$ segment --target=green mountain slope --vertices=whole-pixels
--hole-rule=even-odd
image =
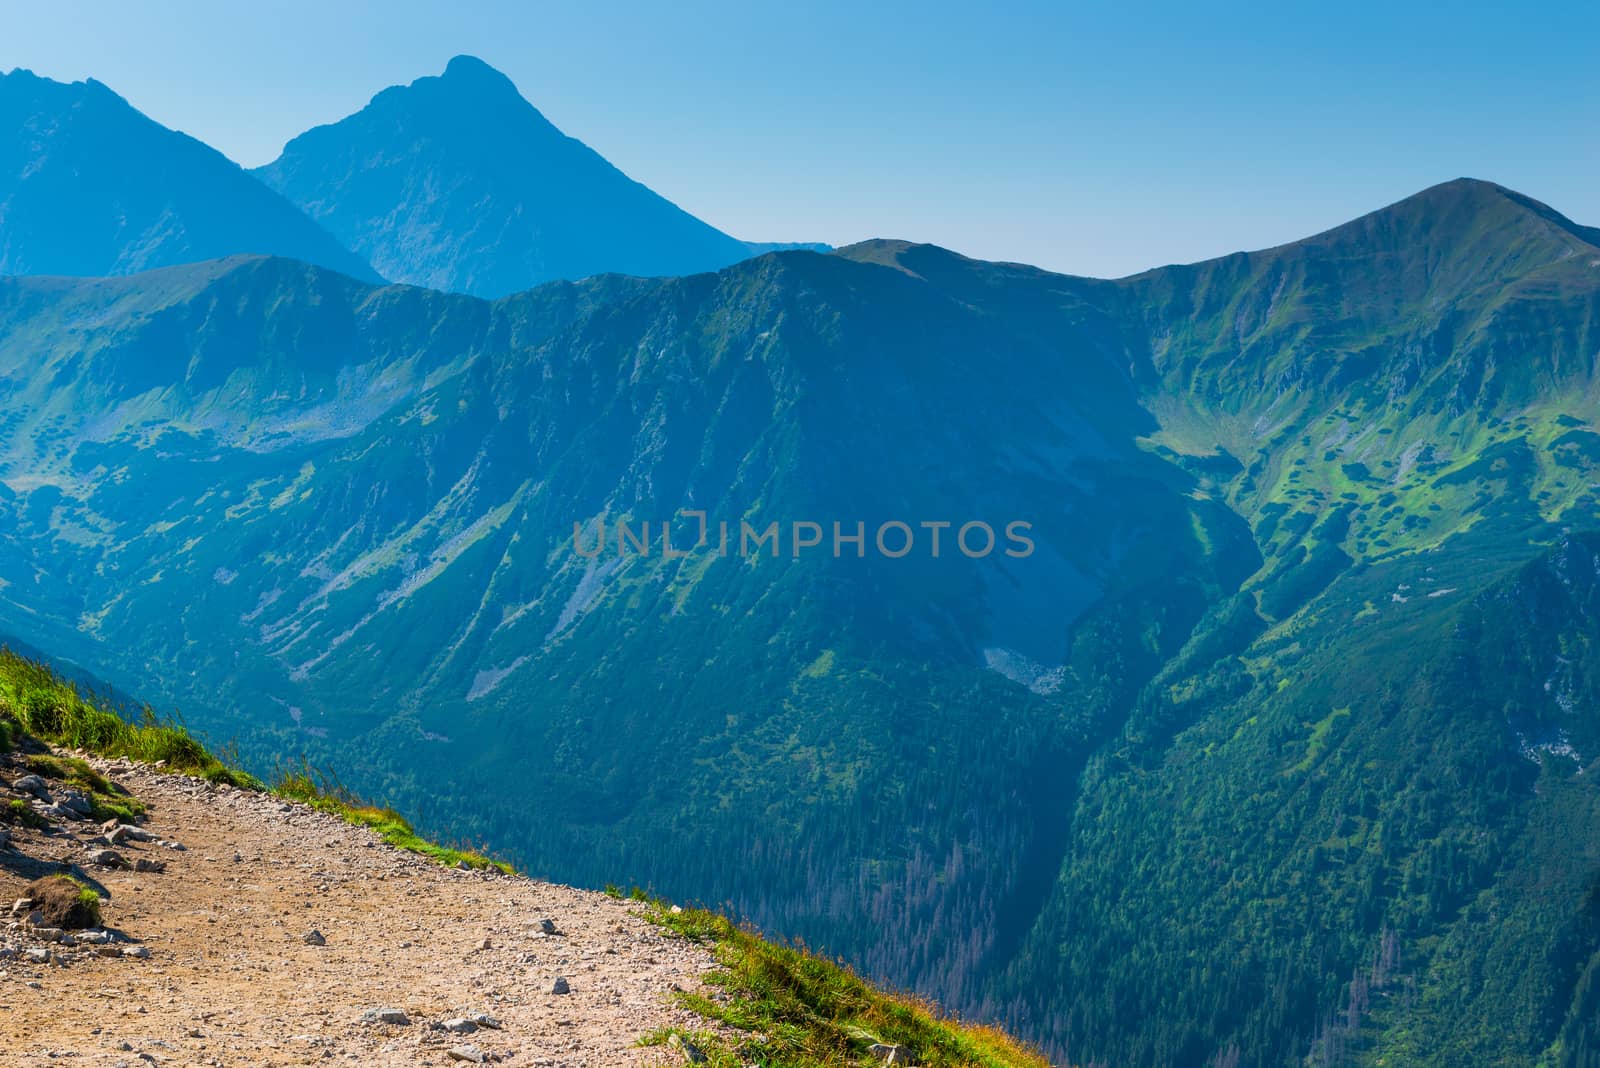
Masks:
[[[886,268],[804,253],[761,259],[719,275],[656,283],[613,279],[543,289],[493,305],[411,289],[371,290],[287,261],[242,260],[87,286],[19,280],[3,291],[7,388],[19,400],[8,427],[4,611],[17,629],[124,682],[158,686],[205,725],[235,731],[259,767],[304,748],[366,791],[399,798],[429,826],[495,842],[532,869],[598,883],[619,877],[734,904],[765,922],[857,951],[877,973],[906,975],[959,1001],[986,943],[918,935],[939,914],[987,938],[1043,896],[1063,831],[1055,802],[1086,742],[1113,728],[1101,717],[1179,643],[1207,603],[1256,566],[1243,526],[1218,505],[1190,499],[1191,477],[1133,444],[1145,417],[1104,355],[1056,349],[1039,324],[988,317]],[[573,522],[661,521],[690,506],[729,523],[947,521],[1032,522],[1032,557],[969,559],[949,544],[940,559],[779,555],[583,559],[571,547]],[[483,782],[537,783],[485,805]],[[837,916],[818,915],[817,895],[839,897]],[[669,854],[649,848],[665,834],[685,847]],[[917,889],[910,902],[886,890],[899,881]]]
[[[581,142],[562,133],[520,95],[509,79],[472,56],[457,56],[440,75],[383,90],[361,111],[336,123],[314,128],[291,141],[277,160],[253,173],[297,204],[391,280],[495,298],[558,279],[579,279],[602,273],[660,276],[710,271],[783,246],[748,245],[694,217],[622,173]]]
[[[1586,665],[1592,639],[1600,251],[1593,232],[1500,187],[1462,180],[1295,245],[1103,283],[893,242],[765,256],[707,276],[558,283],[492,303],[401,287],[374,289],[286,260],[236,259],[112,281],[0,283],[0,382],[13,401],[0,423],[0,626],[130,689],[178,702],[195,725],[238,741],[255,768],[300,751],[419,816],[424,831],[487,842],[536,872],[597,884],[622,878],[731,907],[961,1009],[1008,1022],[1079,1064],[1593,1063],[1590,880],[1600,849],[1585,766],[1597,742]],[[889,521],[1030,522],[1031,556],[871,552],[870,532]],[[785,531],[781,554],[660,553],[663,519],[681,548],[698,532],[688,512]],[[620,519],[651,523],[652,553],[575,552]],[[868,552],[829,552],[832,522],[868,531]],[[794,521],[822,524],[824,548],[791,554]]]
[[[97,80],[64,84],[19,69],[0,75],[0,275],[24,274],[86,276],[117,275],[238,254],[266,254],[293,257],[374,282],[379,280],[365,261],[351,253],[301,211],[210,147],[150,120]]]
[[[1600,948],[1593,898],[1600,872],[1595,791],[1584,770],[1595,752],[1592,650],[1596,635],[1596,538],[1571,536],[1524,565],[1508,561],[1507,547],[1468,540],[1459,554],[1427,554],[1356,569],[1319,598],[1316,611],[1176,685],[1147,691],[1145,708],[1190,724],[1158,750],[1127,736],[1090,772],[1059,887],[1002,983],[1016,1019],[1048,1028],[1051,1043],[1118,1062],[1283,1064],[1589,1064],[1594,1044],[1590,969]],[[1049,994],[1086,977],[1102,985],[1067,1014]]]

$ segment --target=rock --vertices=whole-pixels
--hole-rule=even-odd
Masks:
[[[119,824],[106,835],[113,845],[121,844],[126,841],[141,842],[147,842],[155,840],[156,836],[141,828],[128,824]]]
[[[570,987],[568,981],[563,977],[557,977],[554,981],[551,988],[550,993],[554,995],[565,995],[570,993]]]
[[[147,959],[151,957],[151,952],[146,946],[127,946],[122,949],[121,953],[124,958],[135,959]]]
[[[110,934],[104,930],[96,929],[90,929],[77,932],[71,936],[72,942],[77,945],[99,945],[107,943],[111,940]]]
[[[54,943],[64,940],[65,932],[62,928],[37,926],[33,932],[34,936],[48,943]]]
[[[372,1008],[363,1013],[361,1018],[363,1022],[399,1025],[409,1025],[410,1021],[406,1013],[397,1008]]]
[[[547,918],[541,920],[539,925],[542,932],[547,935],[554,935],[559,932],[553,920]]]
[[[320,931],[314,929],[305,933],[302,937],[302,941],[306,944],[312,946],[326,946],[326,940]]]
[[[708,1059],[706,1055],[698,1046],[688,1039],[674,1032],[668,1039],[668,1045],[681,1051],[688,1062],[693,1063],[705,1063]]]
[[[122,855],[111,849],[100,849],[89,852],[87,860],[90,864],[101,867],[112,868],[124,868],[128,866],[128,862]]]
[[[31,794],[42,799],[49,799],[49,794],[45,780],[37,775],[29,774],[20,777],[13,781],[12,788],[20,792]]]
[[[99,956],[109,958],[122,957],[124,954],[123,948],[110,943],[97,946],[95,951]]]
[[[46,947],[30,947],[24,951],[24,959],[28,962],[34,964],[48,964],[52,957],[52,951]]]
[[[448,1057],[452,1060],[479,1064],[488,1063],[488,1058],[484,1051],[474,1045],[469,1044],[452,1048],[447,1051]]]
[[[11,831],[6,828],[0,828],[0,848],[4,848],[9,846],[11,839]]]
[[[458,1034],[470,1034],[478,1030],[478,1025],[472,1021],[465,1018],[458,1017],[442,1021],[440,1028],[445,1031]]]
[[[35,904],[34,900],[30,898],[19,898],[14,901],[10,911],[12,916],[24,915],[32,910]]]
[[[503,1028],[502,1022],[493,1016],[482,1012],[467,1012],[464,1018],[481,1027],[496,1030]]]
[[[75,813],[81,817],[88,817],[93,810],[93,804],[90,798],[80,790],[68,789],[62,791],[57,800],[58,805]]]
[[[167,865],[165,861],[158,861],[145,858],[137,858],[134,864],[134,870],[139,873],[165,873]]]
[[[881,1065],[904,1065],[909,1066],[914,1064],[909,1048],[902,1045],[876,1043],[869,1048],[869,1054],[875,1057],[881,1058]]]

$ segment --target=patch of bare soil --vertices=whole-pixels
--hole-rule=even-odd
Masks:
[[[662,1027],[702,1027],[703,1021],[671,1004],[673,988],[694,989],[713,964],[706,950],[670,936],[637,915],[636,906],[599,894],[517,877],[447,869],[382,844],[371,832],[300,805],[122,762],[95,764],[150,807],[142,827],[117,833],[76,816],[37,791],[12,789],[24,771],[0,763],[0,806],[18,798],[45,816],[45,828],[9,825],[10,844],[0,844],[0,1063],[9,1068],[39,1065],[447,1065],[502,1062],[514,1066],[620,1066],[669,1063],[681,1055],[634,1045],[640,1034]],[[32,906],[10,907],[34,880],[66,871],[88,882],[103,898],[101,927],[78,932],[49,928]]]

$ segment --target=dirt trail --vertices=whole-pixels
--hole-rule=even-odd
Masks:
[[[12,949],[13,960],[0,960],[0,1066],[41,1065],[456,1065],[450,1050],[468,1046],[512,1066],[619,1066],[674,1063],[676,1052],[635,1047],[638,1035],[661,1026],[702,1027],[703,1021],[669,1003],[673,987],[694,988],[712,963],[705,950],[674,938],[637,916],[637,906],[599,894],[515,877],[451,870],[383,845],[371,832],[299,805],[126,764],[96,764],[150,807],[145,829],[186,848],[178,851],[153,840],[113,846],[130,863],[142,857],[167,863],[162,873],[87,867],[96,824],[63,820],[46,831],[13,828],[12,849],[0,848],[0,949]],[[41,945],[7,909],[28,882],[58,860],[73,863],[104,889],[104,925],[151,952],[147,960],[111,955],[113,947],[52,948],[66,963],[34,963]],[[453,1034],[434,1025],[472,1013],[487,1013],[502,1025]],[[401,1009],[410,1023],[363,1022],[364,1012]],[[571,986],[567,995],[550,992],[558,976]],[[0,784],[17,778],[15,767],[0,769]],[[543,919],[553,920],[559,934],[543,933]],[[315,930],[326,944],[306,943]]]

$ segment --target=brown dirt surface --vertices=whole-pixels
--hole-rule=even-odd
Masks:
[[[704,1021],[671,1003],[674,988],[694,989],[713,965],[708,952],[642,919],[637,905],[600,894],[523,878],[450,869],[382,844],[373,833],[302,805],[121,762],[92,762],[150,807],[144,826],[154,839],[117,841],[120,867],[91,866],[99,826],[58,816],[45,830],[11,826],[11,846],[0,846],[0,1064],[7,1068],[41,1065],[453,1065],[449,1050],[470,1045],[510,1066],[627,1066],[680,1062],[674,1050],[636,1047],[638,1036],[661,1027],[704,1028]],[[45,942],[10,905],[34,879],[68,869],[102,892],[107,944]],[[473,1013],[486,1013],[501,1024],[461,1035],[436,1026]],[[363,1013],[398,1008],[409,1023],[363,1021]],[[14,795],[3,788],[19,770],[0,766],[0,803]],[[139,860],[165,862],[165,871],[136,871]],[[550,993],[558,976],[568,980],[570,994]],[[543,919],[554,921],[558,934],[541,932]],[[307,944],[313,930],[326,944]]]

